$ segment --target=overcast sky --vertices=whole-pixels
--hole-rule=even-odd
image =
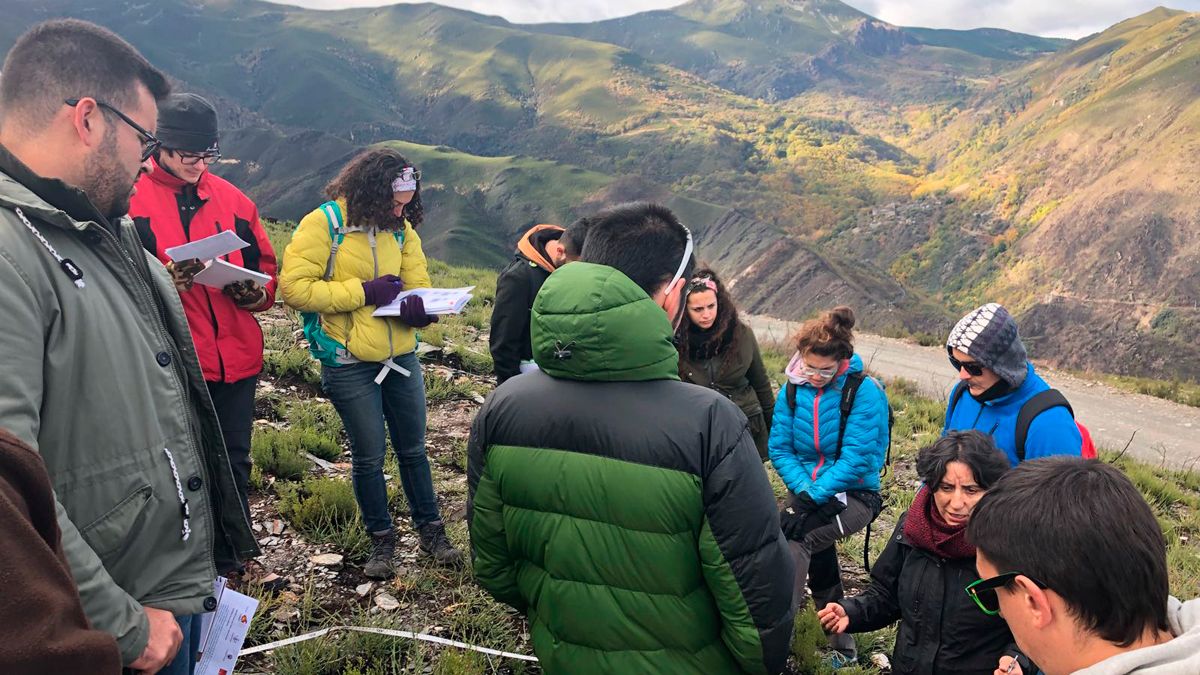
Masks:
[[[1103,29],[1122,20],[1142,13],[1164,3],[1174,8],[1200,12],[1200,0],[848,0],[848,4],[886,21],[900,25],[946,28],[996,27],[1040,35],[1078,38]],[[678,5],[681,0],[439,0],[443,4],[488,14],[498,14],[511,21],[520,23],[593,21]],[[397,0],[284,0],[285,4],[324,9],[394,4]]]

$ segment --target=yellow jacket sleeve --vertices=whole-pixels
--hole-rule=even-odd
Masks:
[[[423,252],[420,238],[415,229],[407,221],[402,252],[401,271],[400,275],[406,289],[425,288],[432,287],[431,279],[429,275],[426,258]]]
[[[285,303],[296,309],[327,314],[348,312],[365,306],[365,297],[361,280],[325,281],[324,277],[332,243],[326,218],[320,209],[312,211],[302,219],[285,250],[283,258],[283,270],[279,276],[280,285]],[[421,265],[424,270],[424,259],[422,255]]]

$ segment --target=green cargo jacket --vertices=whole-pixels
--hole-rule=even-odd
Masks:
[[[214,548],[249,558],[259,552],[239,501],[219,425],[202,376],[179,297],[162,265],[149,259],[127,217],[110,229],[97,221],[78,221],[33,193],[26,185],[49,186],[86,205],[84,194],[59,182],[39,179],[0,146],[0,278],[0,314],[5,323],[0,342],[0,424],[41,452],[53,481],[63,547],[92,625],[116,636],[126,665],[137,658],[147,645],[148,624],[141,606],[151,606],[184,616],[213,610]],[[82,270],[84,287],[78,288],[51,253],[51,247]],[[18,208],[43,237],[44,244],[18,216]],[[187,502],[186,537],[183,498]]]

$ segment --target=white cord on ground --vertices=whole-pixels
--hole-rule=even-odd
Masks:
[[[459,648],[488,655],[533,662],[539,661],[536,657],[496,650],[429,635],[399,630],[352,626],[334,626],[302,635],[244,649],[239,653],[239,657],[265,652],[321,637],[333,632],[343,631],[360,632],[415,640]]]

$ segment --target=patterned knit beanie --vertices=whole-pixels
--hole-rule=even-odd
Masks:
[[[995,373],[1014,388],[1021,387],[1027,375],[1027,352],[1019,336],[1016,322],[1004,307],[996,303],[990,303],[971,311],[959,321],[952,331],[946,343],[947,351],[955,349],[965,353]]]

